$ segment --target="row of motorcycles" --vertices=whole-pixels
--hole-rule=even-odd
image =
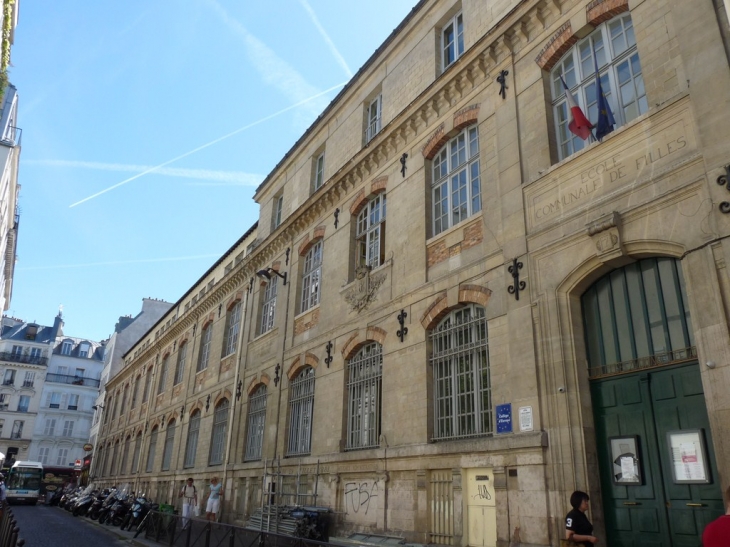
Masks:
[[[52,505],[56,505],[69,511],[75,516],[85,516],[100,523],[119,527],[123,530],[133,530],[138,528],[150,511],[158,509],[158,504],[154,503],[143,494],[135,496],[134,492],[129,493],[127,489],[119,489],[115,488],[99,490],[91,486],[84,488],[72,488],[58,491],[49,502]]]

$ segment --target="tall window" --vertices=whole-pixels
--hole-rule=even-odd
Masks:
[[[47,436],[53,436],[55,433],[56,419],[46,419],[45,422],[44,435]]]
[[[272,230],[276,229],[280,225],[282,221],[283,207],[283,195],[277,195],[274,200],[274,206],[272,220]]]
[[[320,300],[320,289],[323,245],[321,238],[310,248],[306,255],[304,263],[302,283],[301,313],[317,305]]]
[[[601,278],[584,293],[581,299],[582,303],[590,378],[631,372],[696,357],[695,341],[680,261],[672,258],[648,258],[628,265]]]
[[[203,329],[201,336],[200,348],[196,372],[199,372],[206,369],[208,365],[208,362],[212,337],[212,322],[209,322]]]
[[[20,412],[28,412],[29,408],[30,400],[30,396],[25,395],[21,395],[19,399],[19,401],[17,411]]]
[[[432,160],[432,196],[433,218],[433,235],[437,235],[463,221],[481,210],[481,195],[478,133],[476,126],[465,129],[449,141]]]
[[[141,375],[140,375],[135,378],[132,394],[131,407],[132,410],[136,407],[137,399],[138,401],[139,390],[141,379]]]
[[[136,473],[138,472],[142,441],[142,434],[138,433],[135,441],[135,445],[133,455],[131,473]]]
[[[57,458],[56,465],[61,466],[65,466],[69,464],[68,457],[68,448],[59,448]]]
[[[109,409],[109,411],[105,413],[104,414],[103,409],[101,411],[104,417],[103,423],[106,424],[108,421],[109,417],[112,413],[112,407],[113,397],[109,397],[109,399],[106,407],[104,407]],[[51,401],[51,404],[53,404],[53,401]],[[52,405],[51,408],[54,408]]]
[[[21,439],[23,434],[24,421],[20,420],[15,420],[13,424],[13,428],[11,434],[11,439]]]
[[[131,443],[131,436],[127,436],[125,440],[124,445],[120,467],[119,474],[125,474],[127,471],[128,460],[130,447]]]
[[[591,34],[576,44],[569,52],[565,54],[553,69],[551,75],[553,105],[560,160],[565,158],[582,149],[591,140],[585,141],[568,130],[568,125],[572,118],[566,99],[565,89],[560,79],[561,74],[575,101],[594,125],[598,119],[594,49],[601,79],[601,86],[614,115],[617,127],[625,124],[649,110],[632,22],[629,14],[624,14],[601,25]]]
[[[382,399],[382,347],[377,341],[364,346],[348,363],[348,406],[347,449],[371,448],[379,445]]]
[[[68,399],[67,409],[70,410],[78,410],[79,400],[79,395],[77,394],[69,394]]]
[[[370,142],[381,129],[382,94],[378,94],[378,96],[370,102],[367,108],[366,117],[367,122],[365,134],[365,143]]]
[[[261,459],[266,412],[267,394],[267,386],[262,384],[258,387],[249,400],[247,427],[247,435],[245,461],[248,461]]]
[[[201,412],[197,410],[191,414],[190,418],[185,452],[184,467],[189,468],[194,467],[195,463],[200,426],[201,416]]]
[[[151,385],[151,380],[154,367],[150,366],[147,371],[145,379],[145,384],[143,394],[143,403],[148,401],[150,393]]]
[[[34,383],[35,376],[35,372],[31,371],[26,371],[25,373],[25,377],[23,383],[23,387],[33,387]]]
[[[226,325],[223,352],[223,356],[227,356],[232,354],[236,351],[236,346],[239,330],[242,307],[242,303],[239,299],[228,311],[226,317]]]
[[[61,350],[61,354],[64,355],[70,355],[72,350],[72,342],[67,340],[62,343]]]
[[[314,164],[313,185],[314,191],[318,190],[322,186],[324,182],[324,166],[325,156],[324,151],[317,156]]]
[[[60,408],[61,398],[61,393],[59,392],[52,392],[50,397],[49,408],[59,409]]]
[[[16,371],[13,369],[7,369],[5,372],[3,380],[3,385],[14,385],[15,373]]]
[[[183,381],[185,362],[187,350],[187,343],[182,343],[179,347],[178,352],[176,368],[174,380],[174,386],[180,383]]]
[[[430,362],[433,372],[434,404],[434,440],[445,440],[491,434],[493,430],[492,423],[492,412],[491,387],[489,369],[487,327],[484,308],[475,304],[451,312],[429,335],[431,343],[431,355]]]
[[[172,457],[176,425],[176,423],[174,419],[167,424],[167,429],[166,431],[161,470],[166,471],[170,469]]]
[[[229,401],[224,398],[215,408],[212,434],[209,461],[209,465],[215,465],[223,463],[225,448]]]
[[[464,52],[464,38],[463,17],[461,11],[443,26],[441,35],[442,41],[442,68],[445,69],[460,57]]]
[[[75,421],[65,420],[64,423],[63,434],[61,434],[65,437],[69,437],[73,436],[74,422]]]
[[[117,441],[114,446],[112,458],[110,463],[109,474],[111,477],[117,474],[118,453],[119,449],[119,441]]]
[[[41,447],[39,450],[39,461],[43,464],[45,465],[49,463],[50,447]]]
[[[152,472],[155,456],[156,448],[158,433],[158,428],[159,427],[155,426],[152,431],[150,437],[150,442],[148,451],[146,468],[146,472]]]
[[[290,384],[289,393],[289,436],[287,454],[292,455],[308,454],[311,450],[311,438],[314,392],[314,384],[315,376],[313,367],[306,366]]]
[[[169,366],[169,359],[170,355],[168,354],[164,356],[163,361],[160,368],[160,373],[157,392],[158,395],[164,392]]]
[[[357,267],[367,266],[375,268],[381,265],[384,260],[385,238],[386,194],[380,194],[370,200],[357,217],[356,239],[357,243]]]
[[[127,406],[129,391],[129,386],[128,384],[124,386],[122,398],[122,404],[120,410],[120,415],[123,415],[125,411],[128,407]]]
[[[31,348],[30,353],[30,363],[39,363],[42,357],[42,350],[39,348]]]
[[[271,279],[266,283],[262,297],[262,308],[261,315],[260,334],[267,332],[273,328],[274,324],[276,303],[278,279],[278,276],[271,276]]]

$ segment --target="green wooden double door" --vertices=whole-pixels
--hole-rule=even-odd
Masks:
[[[656,369],[592,381],[591,386],[599,460],[604,511],[609,547],[679,547],[700,545],[702,532],[706,524],[724,513],[721,491],[698,363]]]

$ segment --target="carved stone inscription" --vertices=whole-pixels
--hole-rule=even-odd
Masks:
[[[693,147],[686,131],[684,123],[680,120],[666,127],[655,136],[642,135],[641,142],[634,138],[620,150],[606,148],[601,161],[567,171],[571,164],[566,164],[566,169],[557,169],[553,178],[542,185],[542,189],[531,195],[529,189],[527,200],[529,210],[528,214],[532,227],[548,222],[554,221],[563,215],[588,204],[594,200],[638,181],[649,179],[658,169],[666,167],[681,157]],[[601,148],[595,148],[597,154]]]

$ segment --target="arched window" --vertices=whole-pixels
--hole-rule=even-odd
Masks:
[[[247,426],[247,437],[245,457],[245,461],[259,460],[262,456],[262,448],[266,413],[267,393],[267,385],[260,385],[249,399]]]
[[[94,457],[97,462],[94,468],[99,477],[104,477],[104,463],[106,452],[103,446],[99,446],[98,455],[95,453]]]
[[[601,86],[611,108],[617,127],[625,124],[649,110],[632,22],[629,14],[623,14],[601,25],[588,36],[580,41],[564,55],[551,71],[551,82],[553,105],[559,154],[561,160],[582,149],[588,142],[570,132],[568,125],[572,118],[566,98],[565,89],[560,79],[561,75],[578,105],[589,120],[595,125],[598,119],[594,49],[601,79]]]
[[[183,380],[186,355],[187,351],[187,343],[184,342],[179,345],[178,352],[177,361],[175,374],[174,381],[174,385],[180,384]]]
[[[122,398],[122,404],[120,410],[120,416],[124,415],[124,413],[127,408],[128,399],[129,391],[129,386],[128,384],[124,386]]]
[[[291,381],[289,389],[289,437],[287,455],[295,455],[308,454],[311,450],[311,440],[315,376],[313,367],[307,366]]]
[[[199,372],[206,369],[208,365],[212,335],[212,329],[213,323],[209,322],[203,329],[201,336],[200,347],[196,371]]]
[[[481,193],[478,131],[476,126],[470,126],[449,140],[432,160],[432,232],[434,236],[460,223],[481,210]]]
[[[119,440],[114,445],[113,452],[110,464],[109,473],[110,476],[115,476],[117,473],[118,456],[119,448]]]
[[[176,421],[173,419],[168,422],[166,431],[161,470],[166,471],[170,469],[172,457],[175,433],[176,425]]]
[[[489,369],[487,326],[484,307],[472,304],[449,313],[429,335],[431,346],[430,363],[432,367],[434,396],[434,440],[445,440],[485,435],[493,433],[491,387]]]
[[[185,468],[190,468],[195,466],[195,463],[199,433],[201,417],[201,413],[199,410],[195,410],[190,416],[186,446],[185,452],[184,465]]]
[[[133,455],[131,473],[137,473],[139,470],[139,464],[141,449],[142,441],[143,437],[141,431],[136,438],[134,450]]]
[[[127,436],[125,440],[122,454],[122,458],[119,471],[119,474],[123,475],[126,474],[128,468],[127,468],[129,453],[131,442],[131,436]]]
[[[242,302],[239,300],[227,311],[224,341],[223,348],[223,357],[233,354],[236,350],[236,345],[238,337],[241,314],[242,306]]]
[[[215,408],[209,460],[209,465],[215,465],[223,463],[225,448],[227,424],[229,405],[228,399],[223,399]]]
[[[358,215],[356,227],[357,259],[356,267],[362,267],[367,266],[373,268],[380,266],[384,262],[385,250],[385,233],[386,199],[385,193],[381,193],[369,200]]]
[[[261,298],[262,300],[261,311],[260,334],[266,333],[272,329],[274,325],[276,304],[277,296],[278,276],[272,276],[265,285]]]
[[[131,409],[134,409],[138,400],[140,383],[141,381],[141,374],[135,378],[133,387],[131,405]]]
[[[155,426],[152,431],[150,437],[150,442],[148,451],[146,468],[146,472],[152,472],[155,456],[156,448],[158,433],[158,428],[159,427]]]
[[[321,238],[309,249],[305,257],[303,269],[301,301],[300,312],[304,312],[320,303],[321,275],[323,244]]]
[[[589,374],[591,378],[633,371],[696,357],[695,343],[680,261],[672,258],[649,258],[628,265],[603,277],[588,289],[581,298],[584,318]]]
[[[362,347],[354,357],[350,359],[347,366],[348,372],[348,400],[347,449],[358,449],[375,447],[379,445],[382,399],[382,346],[375,341]]]
[[[151,380],[154,367],[150,366],[147,371],[145,379],[144,391],[143,396],[143,403],[148,401],[150,394],[151,384]]]

